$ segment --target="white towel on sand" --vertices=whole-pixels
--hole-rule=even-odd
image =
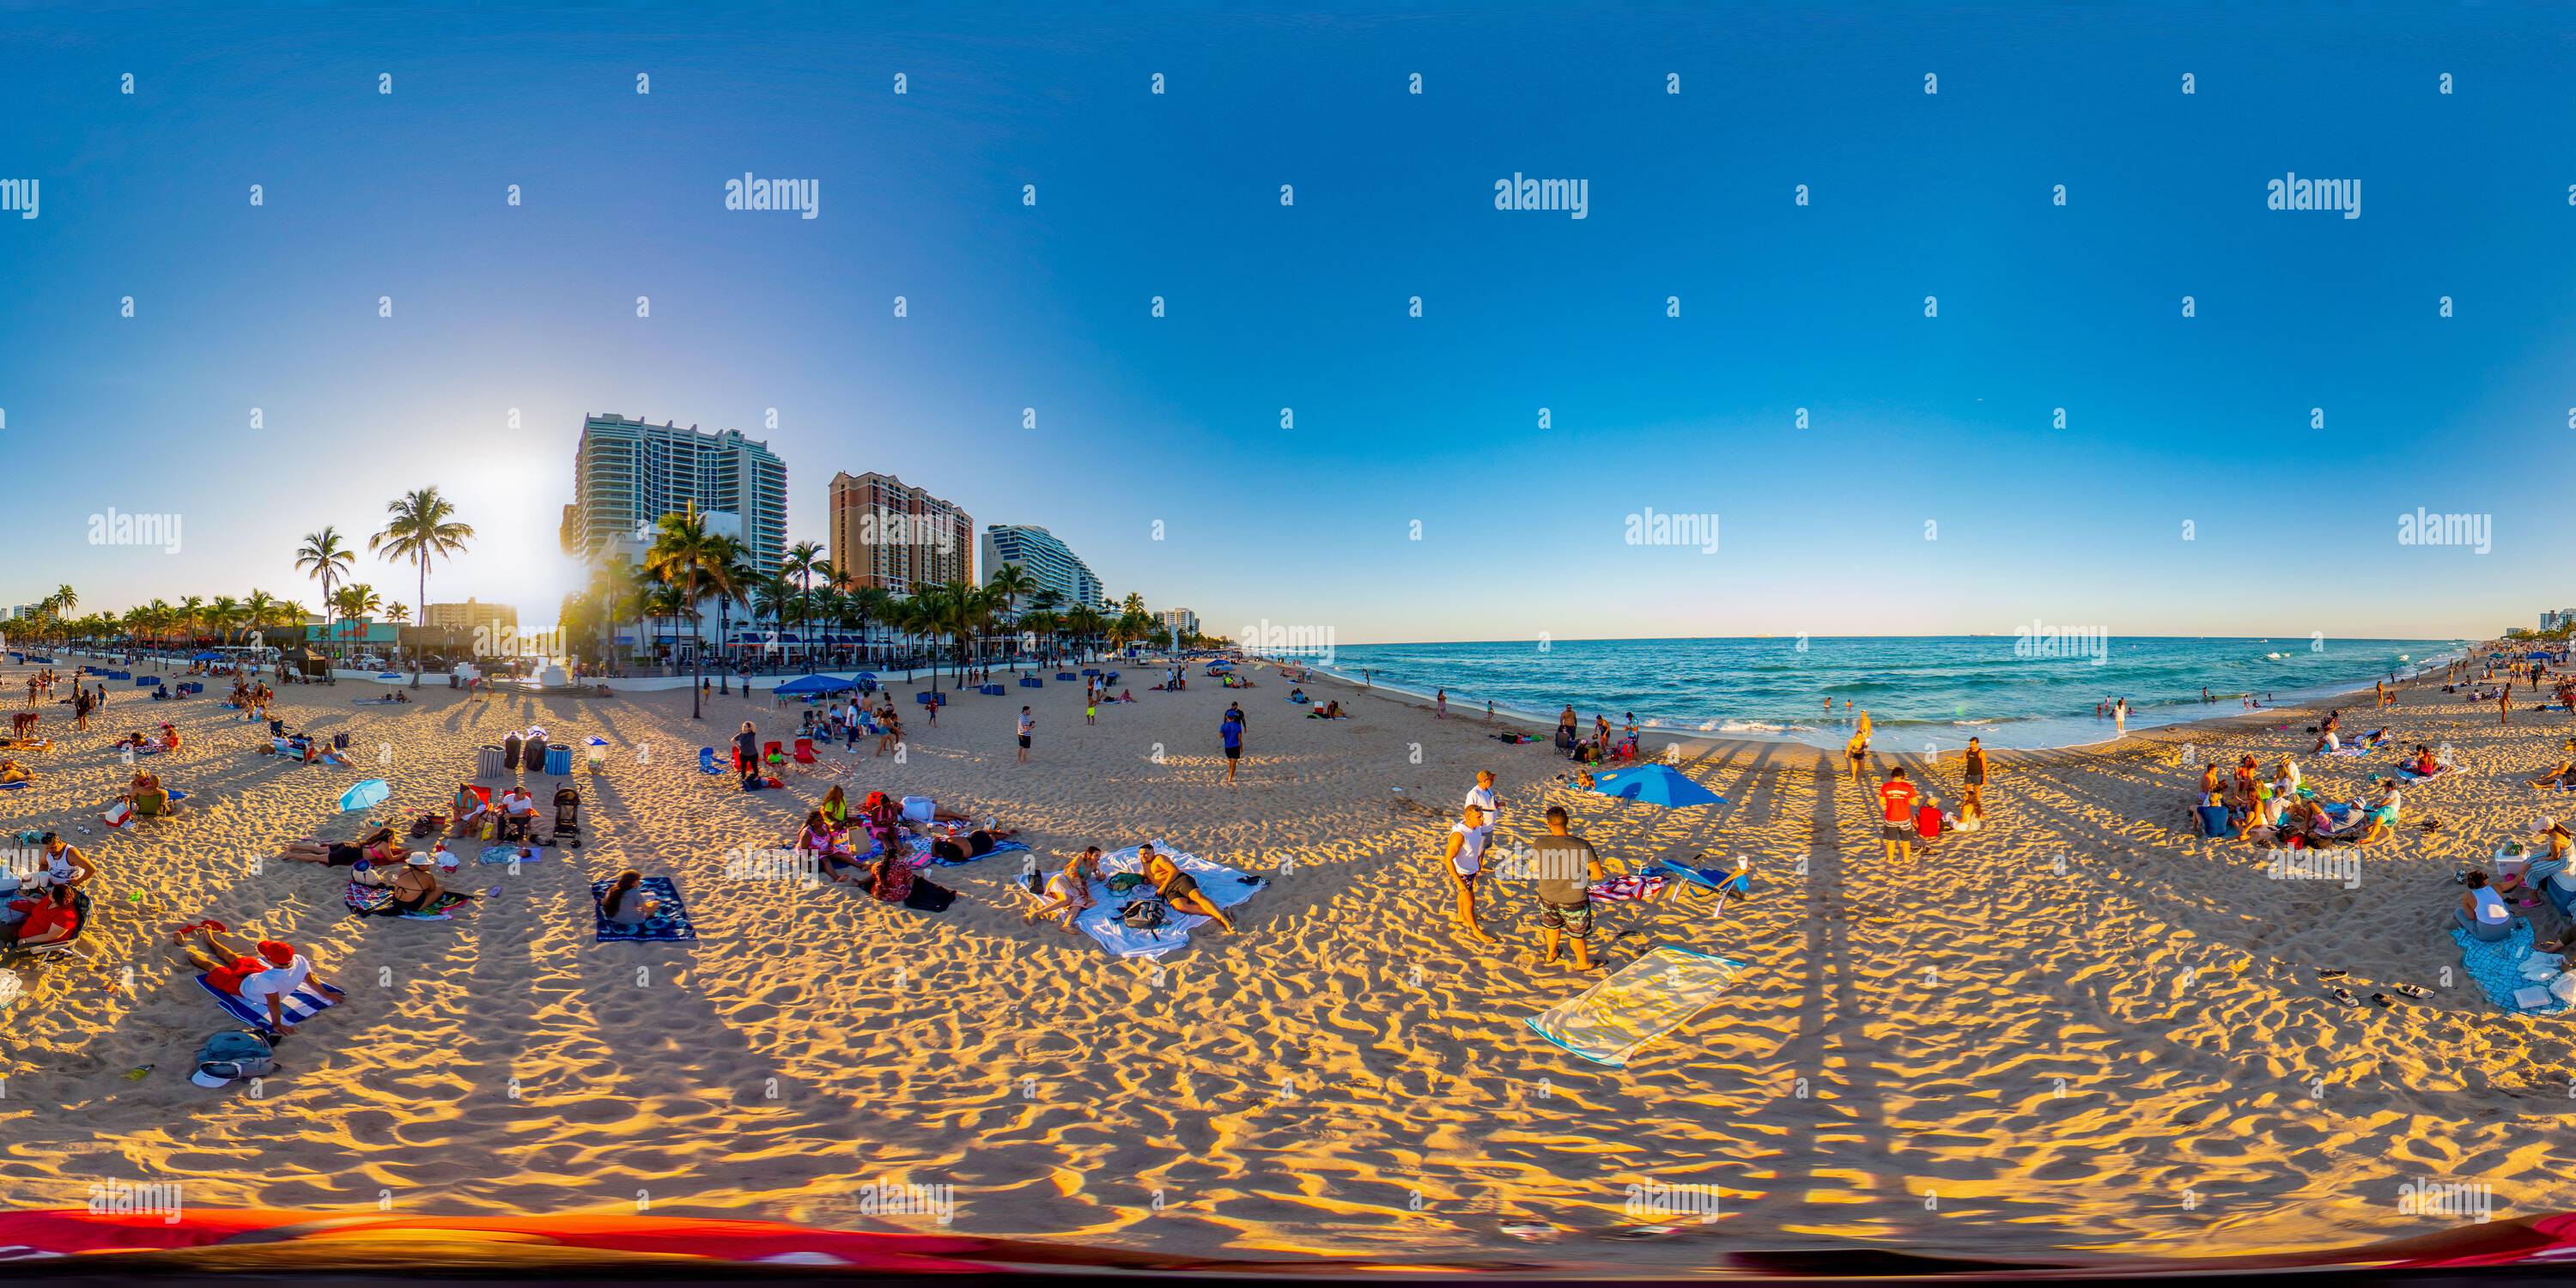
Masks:
[[[1077,917],[1077,926],[1118,957],[1157,957],[1188,945],[1191,928],[1207,923],[1208,917],[1172,910],[1163,926],[1149,931],[1129,928],[1118,919],[1119,910],[1132,901],[1153,895],[1150,889],[1140,886],[1123,895],[1111,893],[1104,878],[1119,873],[1140,873],[1139,847],[1130,847],[1105,855],[1099,868],[1102,879],[1091,882],[1092,907]],[[1201,893],[1221,908],[1232,908],[1248,900],[1261,884],[1242,871],[1173,850],[1159,839],[1153,842],[1155,849],[1197,880]]]

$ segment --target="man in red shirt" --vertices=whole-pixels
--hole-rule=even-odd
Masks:
[[[1890,770],[1879,791],[1882,807],[1882,836],[1888,861],[1892,864],[1910,860],[1917,831],[1913,813],[1918,797],[1917,789],[1908,779],[1904,767],[1898,766]]]
[[[73,889],[67,885],[52,885],[40,898],[16,900],[8,907],[24,914],[24,921],[17,927],[13,946],[19,950],[67,940],[78,930],[79,916],[73,901]]]

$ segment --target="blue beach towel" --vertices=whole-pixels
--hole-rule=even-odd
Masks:
[[[2460,947],[2464,968],[2492,1004],[2510,1012],[2541,1015],[2567,1009],[2567,1004],[2550,996],[2546,1005],[2525,1008],[2516,1003],[2514,993],[2533,984],[2520,975],[2519,963],[2532,954],[2535,934],[2528,920],[2517,918],[2510,938],[2498,941],[2479,941],[2468,931],[2455,926],[2449,931],[2454,942]]]
[[[639,926],[627,926],[609,921],[599,905],[612,882],[605,880],[592,882],[597,940],[601,942],[690,942],[697,938],[672,878],[655,876],[642,878],[637,893],[656,901],[662,906],[654,917]]]
[[[545,852],[541,846],[497,845],[483,848],[477,862],[484,864],[507,864],[516,859],[522,862],[534,862],[543,858]],[[528,852],[523,856],[519,853],[523,848]]]
[[[317,978],[308,977],[305,983],[283,1000],[281,1010],[288,1022],[302,1026],[320,1011],[335,1004],[319,991]],[[238,997],[224,993],[213,986],[206,973],[198,973],[195,979],[227,1014],[240,1023],[264,1032],[270,1031],[265,1006],[255,1007]]]

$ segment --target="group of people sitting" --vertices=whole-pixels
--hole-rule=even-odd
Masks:
[[[861,882],[875,898],[923,911],[942,912],[954,901],[955,893],[920,876],[912,845],[919,835],[906,823],[972,823],[967,816],[932,806],[927,819],[906,820],[902,805],[879,790],[870,792],[854,812],[842,788],[835,785],[808,815],[793,843],[797,853],[811,856],[818,867],[836,883]],[[985,856],[1017,833],[988,823],[954,836],[933,833],[925,861],[957,863]]]
[[[447,824],[447,836],[457,838],[474,837],[488,841],[512,842],[533,840],[539,807],[525,786],[515,783],[504,788],[498,799],[487,799],[487,793],[469,782],[461,783],[452,801]]]
[[[2454,923],[2482,941],[2502,941],[2512,936],[2513,906],[2536,906],[2553,879],[2565,881],[2572,849],[2576,849],[2576,834],[2550,816],[2533,819],[2528,828],[2541,852],[2535,859],[2530,848],[2518,842],[2498,850],[2493,873],[2477,868],[2462,873],[2455,879],[2465,888],[2453,912]],[[2541,952],[2562,953],[2576,948],[2576,936],[2535,945]]]
[[[2253,756],[2247,754],[2224,778],[2215,762],[2204,770],[2195,813],[2200,835],[2216,839],[2239,839],[2263,848],[2319,848],[2372,845],[2391,836],[2399,819],[2403,797],[2396,778],[2381,778],[2373,802],[2323,803],[2304,790],[2297,762],[2284,756],[2275,777],[2264,779]]]
[[[1329,700],[1320,706],[1311,706],[1306,718],[1315,719],[1340,719],[1346,716],[1337,699]]]
[[[41,835],[35,870],[28,875],[28,885],[21,885],[18,874],[0,866],[0,919],[0,948],[26,950],[69,941],[81,930],[78,888],[97,877],[97,870],[84,855],[54,832]]]
[[[175,814],[177,807],[170,791],[157,775],[146,769],[137,769],[122,799],[137,817],[165,817]]]
[[[129,749],[136,754],[157,754],[178,749],[181,745],[181,736],[171,723],[160,724],[157,735],[139,731],[132,732],[112,744],[112,749],[124,750]]]

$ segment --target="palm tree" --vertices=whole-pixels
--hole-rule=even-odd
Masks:
[[[1048,631],[1061,629],[1061,619],[1057,611],[1063,603],[1063,594],[1051,587],[1040,587],[1030,596],[1030,610],[1032,614],[1043,614],[1049,623]],[[1041,638],[1051,645],[1048,652],[1052,653],[1053,639],[1044,631],[1039,631]]]
[[[779,562],[778,570],[781,575],[797,581],[799,592],[800,619],[810,622],[810,594],[813,581],[819,573],[828,580],[831,570],[820,545],[806,540],[789,547]],[[810,663],[811,651],[808,647],[809,672],[813,669]]]
[[[987,590],[1000,599],[1004,620],[1017,623],[1017,598],[1035,589],[1036,584],[1023,565],[1005,562],[994,570],[987,583]],[[1013,653],[1012,670],[1018,672],[1018,658],[1016,648]]]
[[[368,540],[369,551],[383,553],[394,562],[410,561],[416,564],[420,597],[426,602],[426,577],[430,560],[463,553],[466,542],[475,536],[473,527],[453,520],[454,506],[433,486],[411,492],[387,505],[389,520],[385,528]],[[414,648],[412,687],[420,687],[419,651]]]
[[[229,644],[232,631],[240,620],[241,610],[240,602],[230,596],[217,596],[207,606],[205,612],[209,625],[213,627],[219,644]]]
[[[185,596],[174,609],[174,622],[187,633],[191,646],[195,643],[197,634],[204,625],[206,602],[201,596]]]
[[[891,592],[881,586],[866,586],[851,593],[850,600],[852,614],[856,620],[856,628],[861,640],[863,666],[865,663],[868,631],[871,621],[882,624],[891,622],[898,610],[897,601]]]
[[[354,563],[354,552],[343,545],[335,527],[327,526],[304,537],[304,544],[296,551],[296,567],[321,584],[323,602],[326,612],[326,638],[330,636],[328,615],[335,603],[334,588],[340,579],[349,573]]]
[[[693,719],[703,719],[702,704],[696,681],[702,680],[705,649],[701,631],[703,598],[718,593],[717,582],[726,580],[733,564],[738,561],[738,546],[729,538],[708,532],[704,519],[691,508],[688,512],[664,515],[658,522],[655,540],[643,559],[645,570],[676,594],[692,627],[692,691]]]
[[[254,588],[243,602],[240,609],[245,630],[252,633],[261,632],[266,625],[274,619],[277,602],[263,591]]]
[[[1079,605],[1064,614],[1064,625],[1073,646],[1085,661],[1090,660],[1091,642],[1105,629],[1105,620],[1097,609],[1088,605]]]

